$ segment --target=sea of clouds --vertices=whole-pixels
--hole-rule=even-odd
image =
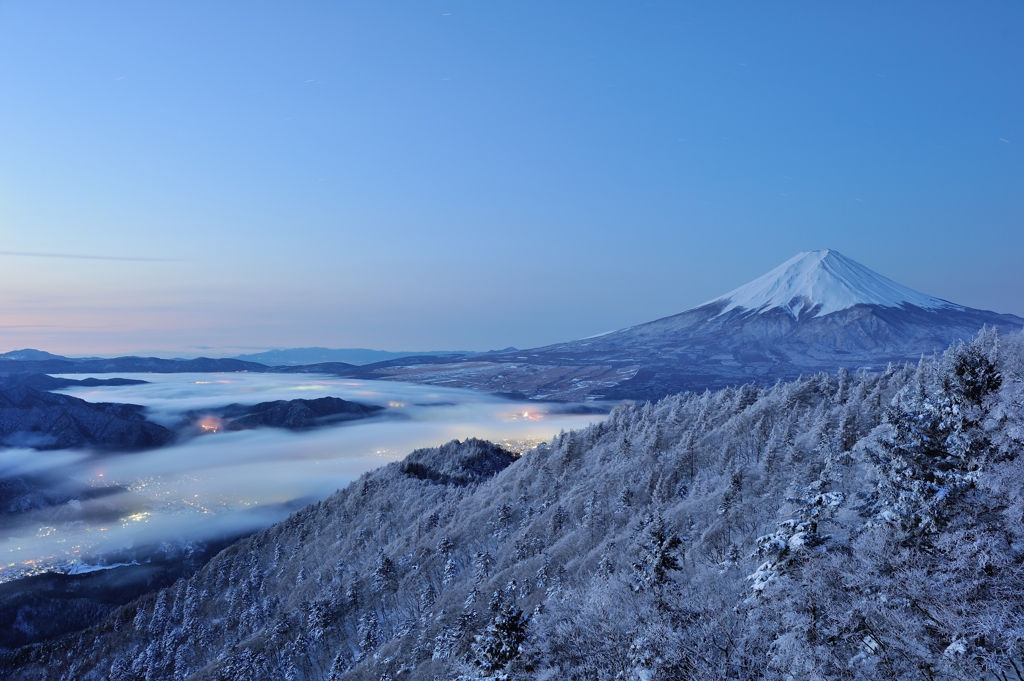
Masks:
[[[400,458],[415,449],[473,436],[488,439],[522,451],[555,435],[605,418],[601,414],[566,414],[566,405],[512,401],[472,391],[392,382],[352,380],[320,375],[239,373],[235,374],[117,374],[149,382],[132,386],[76,387],[60,391],[89,401],[130,403],[146,406],[149,419],[172,428],[180,428],[184,414],[220,406],[328,396],[387,407],[383,414],[364,420],[301,432],[273,429],[225,431],[183,438],[172,446],[140,452],[110,454],[91,451],[42,452],[28,449],[0,449],[0,479],[26,475],[58,488],[91,488],[93,498],[70,501],[41,512],[7,517],[0,541],[0,582],[38,571],[100,564],[132,547],[210,539],[252,531],[272,524],[302,505],[325,497],[367,471]]]

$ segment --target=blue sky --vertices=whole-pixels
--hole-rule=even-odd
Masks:
[[[0,252],[136,258],[132,260],[0,255],[0,351],[29,345],[66,353],[166,352],[224,354],[240,349],[318,345],[402,349],[526,347],[586,336],[682,311],[757,277],[802,249],[833,248],[906,285],[962,304],[1024,315],[1024,7],[1017,3],[851,3],[843,9],[819,3],[262,2],[170,3],[0,1]]]

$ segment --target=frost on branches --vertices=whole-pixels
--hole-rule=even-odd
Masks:
[[[674,679],[789,680],[1024,680],[1024,337],[985,331],[972,341],[914,365],[893,366],[881,373],[838,371],[765,387],[754,384],[615,409],[604,422],[559,436],[518,458],[491,443],[470,439],[416,452],[408,464],[385,465],[324,500],[224,550],[193,577],[122,607],[90,631],[0,654],[0,675],[5,679],[159,680],[280,679],[347,681],[469,679],[625,681]]]
[[[984,332],[973,344],[953,347],[939,361],[921,362],[910,384],[900,390],[884,417],[885,425],[876,445],[868,450],[878,471],[876,513],[879,520],[899,523],[904,530],[919,536],[933,534],[945,527],[961,496],[975,485],[988,457],[990,445],[982,424],[1003,381],[996,364],[997,344],[994,334]]]

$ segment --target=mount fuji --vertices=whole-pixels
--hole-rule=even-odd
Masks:
[[[735,310],[762,312],[777,308],[787,311],[795,318],[823,316],[859,305],[899,308],[910,306],[931,310],[946,309],[964,311],[963,307],[920,293],[896,283],[833,250],[826,249],[798,254],[778,267],[751,282],[700,307],[725,303],[720,315]]]
[[[970,339],[986,324],[1007,332],[1024,329],[1024,318],[969,308],[918,292],[894,282],[832,249],[800,253],[764,275],[722,296],[679,314],[594,337],[528,350],[489,353],[459,358],[409,358],[360,367],[359,376],[466,387],[536,399],[579,401],[602,399],[654,399],[685,390],[703,390],[751,382],[771,383],[818,371],[834,371],[840,368],[882,370],[890,362],[917,361],[921,355],[941,351],[957,341]]]

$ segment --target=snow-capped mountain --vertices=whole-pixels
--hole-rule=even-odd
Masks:
[[[762,312],[777,308],[785,310],[796,318],[822,316],[860,305],[871,305],[894,308],[913,306],[924,309],[947,309],[964,310],[961,306],[914,291],[880,275],[834,250],[826,249],[800,253],[776,268],[751,282],[705,304],[712,305],[724,302],[725,306],[719,314],[741,309]]]
[[[986,324],[1006,333],[1024,328],[1024,318],[964,307],[905,287],[830,249],[801,253],[764,275],[727,294],[679,314],[602,335],[536,349],[492,353],[460,358],[418,358],[416,363],[400,360],[362,367],[359,375],[473,388],[540,399],[580,400],[606,398],[654,399],[685,390],[700,390],[750,382],[769,383],[813,372],[863,368],[881,370],[890,362],[916,361],[922,356],[945,350],[951,343],[972,338]]]

